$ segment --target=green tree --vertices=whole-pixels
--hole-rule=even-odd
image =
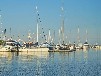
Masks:
[[[5,43],[5,41],[4,40],[0,40],[0,45],[6,44]]]

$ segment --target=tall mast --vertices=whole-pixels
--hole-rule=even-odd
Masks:
[[[1,13],[0,16],[0,32],[2,38],[2,26],[1,17]]]
[[[38,16],[39,16],[37,7],[36,5],[36,9],[37,19],[37,45],[38,43],[38,25],[39,27],[38,20]]]
[[[62,24],[62,35],[63,45],[64,43],[64,2],[63,1],[65,0],[62,0],[61,12]]]
[[[49,30],[48,41],[50,44],[50,28]]]
[[[55,29],[54,31],[53,40],[54,44],[55,44],[54,40],[55,42]]]
[[[37,44],[38,42],[38,22],[37,24]]]
[[[79,25],[78,28],[78,43],[80,43],[80,38],[79,33],[80,35]]]
[[[59,30],[59,46],[60,44],[60,28]]]
[[[12,39],[11,34],[11,26],[10,29],[10,39]]]
[[[87,28],[86,30],[86,43],[88,41],[87,37],[88,33]]]
[[[28,39],[30,43],[31,36],[30,29],[28,33]]]
[[[3,32],[5,31],[2,31],[2,16],[0,12],[0,31],[1,37],[0,38],[3,39]],[[0,11],[1,13],[1,9]],[[5,32],[6,34],[6,31]]]

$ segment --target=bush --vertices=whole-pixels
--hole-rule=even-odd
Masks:
[[[0,45],[6,44],[5,43],[5,41],[4,40],[0,40]]]

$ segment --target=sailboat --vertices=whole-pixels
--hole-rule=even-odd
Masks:
[[[85,50],[89,49],[89,44],[88,43],[87,36],[88,32],[86,28],[86,41],[83,45],[83,49]]]
[[[31,48],[22,47],[19,49],[19,51],[31,51],[31,52],[36,51],[36,52],[41,52],[42,51],[48,52],[49,49],[48,47],[41,47],[39,46],[39,35],[38,35],[39,34],[39,29],[38,28],[39,28],[39,22],[37,18],[37,40],[36,40],[37,42],[34,45],[36,46],[33,46]],[[37,13],[37,16],[39,16],[38,10],[37,10],[37,6],[36,6],[36,13]],[[38,17],[37,17],[38,18]]]
[[[81,44],[80,39],[79,32],[80,34],[79,25],[78,27],[78,42],[76,48],[77,49],[82,49],[83,47],[82,42]]]
[[[60,51],[65,51],[69,52],[70,51],[74,51],[74,45],[72,46],[73,45],[70,46],[66,45],[64,39],[65,41],[64,36],[65,36],[64,33],[64,8],[62,4],[61,11],[61,25],[62,23],[61,30],[60,28],[59,35],[61,32],[62,38],[63,39],[61,39],[60,38],[59,36],[59,43],[60,43],[59,50]],[[60,39],[61,40],[63,40],[62,41],[62,45],[60,42]]]

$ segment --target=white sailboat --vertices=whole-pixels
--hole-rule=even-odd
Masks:
[[[83,49],[89,49],[89,46],[87,36],[88,32],[86,28],[86,41],[83,45]]]
[[[81,42],[80,43],[80,38],[79,33],[80,35],[79,25],[78,27],[78,40],[77,44],[76,49],[82,49],[83,46]]]
[[[38,35],[39,34],[39,30],[38,27],[39,27],[39,23],[38,23],[39,22],[37,18],[37,42],[36,42],[36,47],[33,46],[33,47],[30,48],[26,48],[26,47],[23,48],[23,47],[19,49],[19,51],[30,51],[30,52],[36,51],[36,52],[39,52],[39,51],[45,51],[45,52],[48,52],[49,49],[48,47],[41,47],[41,46],[40,47],[38,42],[39,42],[39,35]],[[39,14],[38,14],[38,10],[36,5],[36,14],[37,14],[37,16],[39,16]],[[38,18],[38,17],[37,17]]]
[[[65,43],[65,39],[64,36],[65,36],[64,32],[65,34],[64,30],[65,32],[64,26],[65,22],[64,17],[64,8],[62,4],[61,11],[61,29],[59,31],[59,35],[61,33],[62,38],[60,39],[59,37],[59,43],[60,41],[61,43],[61,39],[62,40],[62,44],[60,43],[59,50],[60,51],[67,51],[65,52],[74,51],[75,50],[74,45],[74,44],[70,46],[66,45]],[[64,3],[63,2],[63,4],[64,4]]]

